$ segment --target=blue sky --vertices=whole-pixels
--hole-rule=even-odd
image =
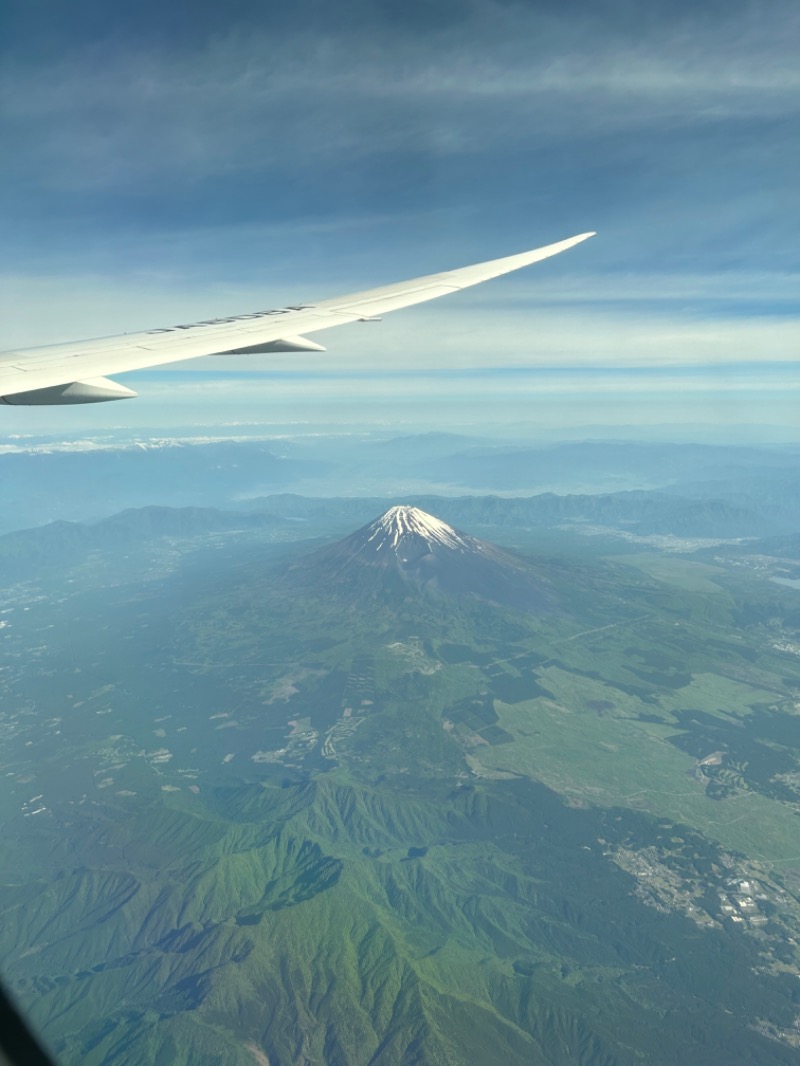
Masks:
[[[387,385],[378,370],[409,372],[392,386],[399,405],[426,387],[421,371],[442,371],[443,390],[468,391],[471,371],[511,368],[532,368],[529,383],[560,397],[565,419],[595,401],[608,421],[630,419],[630,395],[640,395],[637,418],[686,398],[693,422],[701,392],[710,422],[765,422],[794,420],[787,398],[798,386],[798,172],[800,168],[800,10],[796,3],[440,2],[157,4],[117,5],[27,0],[3,4],[0,28],[2,291],[2,348],[110,333],[324,296],[513,252],[595,228],[599,236],[558,258],[471,292],[390,317],[380,326],[345,328],[326,335],[329,355],[257,364],[310,372],[303,382],[311,408],[335,396],[329,373],[342,370],[341,390],[356,390],[365,411]],[[152,424],[156,396],[177,388],[174,377],[139,377],[142,401],[57,412],[11,412],[7,428]],[[291,382],[189,376],[181,405],[190,420],[213,422],[219,405],[291,389]],[[203,369],[242,371],[247,363],[216,360]]]

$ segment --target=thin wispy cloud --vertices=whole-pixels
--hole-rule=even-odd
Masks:
[[[795,6],[777,3],[769,11],[733,7],[718,20],[709,20],[702,5],[673,17],[610,26],[602,6],[575,16],[497,4],[472,4],[460,22],[413,38],[374,23],[310,35],[305,29],[276,35],[268,27],[237,25],[190,51],[170,44],[133,46],[128,53],[95,42],[45,67],[8,58],[0,84],[9,143],[24,142],[27,152],[8,156],[12,169],[56,186],[128,186],[154,175],[193,171],[196,177],[258,169],[288,150],[303,160],[320,160],[346,152],[358,157],[405,151],[417,146],[434,155],[468,154],[502,145],[513,149],[530,137],[559,140],[652,128],[797,116],[800,75],[795,60],[800,20]]]

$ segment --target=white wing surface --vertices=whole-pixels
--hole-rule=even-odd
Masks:
[[[105,376],[214,354],[325,350],[304,335],[335,326],[372,319],[392,311],[442,296],[529,265],[559,253],[595,234],[586,233],[528,252],[373,289],[338,298],[106,338],[0,353],[0,404],[25,405],[82,403],[131,397],[137,394]]]

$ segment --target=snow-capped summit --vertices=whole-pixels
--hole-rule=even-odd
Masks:
[[[458,532],[446,523],[416,507],[400,505],[392,507],[367,527],[367,544],[371,545],[376,554],[388,549],[402,554],[403,548],[413,545],[420,539],[432,548],[438,546],[458,551],[480,544],[472,538]]]
[[[547,581],[525,560],[457,529],[416,507],[401,505],[392,507],[373,521],[339,542],[317,552],[292,568],[295,578],[332,594],[335,586],[350,599],[364,597],[389,601],[398,593],[408,597],[415,587],[462,598],[475,598],[530,610],[542,608],[550,599]]]

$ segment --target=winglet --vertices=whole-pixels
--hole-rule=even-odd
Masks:
[[[585,233],[529,251],[449,271],[436,276],[448,284],[453,284],[458,288],[464,288],[519,269],[558,254],[595,235],[595,231]]]

